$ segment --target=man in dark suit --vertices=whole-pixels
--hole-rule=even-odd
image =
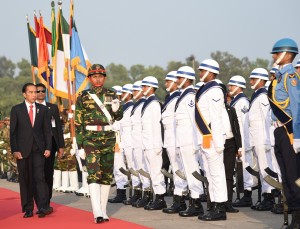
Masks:
[[[59,111],[57,105],[50,103],[49,103],[45,101],[46,93],[46,88],[44,84],[40,83],[36,84],[37,94],[37,103],[41,104],[47,107],[48,115],[50,119],[52,128],[52,144],[51,153],[49,157],[45,159],[45,170],[44,168],[45,175],[45,179],[48,186],[49,192],[49,199],[48,204],[50,204],[50,201],[52,197],[53,180],[54,168],[55,155],[58,150],[58,158],[61,158],[63,154],[65,145],[64,143],[63,130],[61,122],[60,117]]]
[[[12,107],[10,117],[10,143],[12,152],[17,161],[19,176],[20,194],[21,198],[22,212],[25,212],[24,218],[32,217],[33,215],[34,202],[33,197],[39,210],[39,217],[43,217],[53,211],[49,206],[48,201],[49,195],[47,186],[45,181],[44,168],[45,158],[50,157],[51,143],[51,125],[47,113],[47,109],[45,106],[35,103],[36,99],[36,86],[31,83],[27,83],[23,86],[22,91],[25,101],[22,103]]]

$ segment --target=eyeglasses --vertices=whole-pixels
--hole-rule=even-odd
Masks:
[[[45,90],[37,90],[37,93],[45,93],[47,91]]]

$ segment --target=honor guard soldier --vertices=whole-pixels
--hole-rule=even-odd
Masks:
[[[295,67],[296,70],[299,75],[300,73],[300,58],[297,62],[297,63]]]
[[[193,82],[195,79],[195,73],[194,69],[188,66],[183,66],[177,70],[176,74],[178,87],[181,91],[180,97],[177,100],[175,106],[175,119],[176,125],[175,130],[176,142],[176,154],[178,154],[181,160],[178,160],[178,169],[182,172],[186,179],[190,195],[189,205],[187,209],[179,212],[179,216],[188,217],[202,215],[204,211],[199,197],[203,192],[202,183],[191,174],[194,172],[200,172],[198,160],[198,150],[200,149],[200,145],[198,141],[194,116],[195,108],[195,94],[193,86]],[[180,192],[185,192],[186,184],[182,182]],[[181,193],[180,198],[182,209],[184,206],[184,197]]]
[[[165,213],[177,213],[186,209],[185,196],[183,196],[183,192],[187,190],[187,185],[186,181],[180,178],[175,172],[179,169],[178,165],[178,161],[182,161],[177,153],[176,155],[175,148],[176,139],[175,134],[175,105],[179,97],[180,93],[177,89],[177,79],[176,75],[177,71],[170,71],[165,78],[165,82],[166,90],[169,93],[162,107],[162,122],[164,130],[164,139],[163,146],[166,150],[172,167],[173,177],[175,189],[174,188],[173,203],[169,208],[164,208],[163,211]]]
[[[152,76],[148,76],[143,79],[142,83],[142,87],[146,100],[143,105],[141,113],[142,125],[142,140],[144,152],[148,166],[152,183],[152,187],[155,195],[155,199],[153,203],[145,206],[145,210],[160,210],[166,207],[166,203],[164,199],[164,195],[166,191],[166,187],[163,174],[161,173],[162,163],[162,146],[161,123],[161,106],[158,100],[155,95],[155,92],[158,87],[158,82],[156,78]]]
[[[204,82],[198,82],[194,87],[195,93],[199,90],[202,85],[204,85]]]
[[[86,156],[86,163],[88,174],[87,182],[88,181],[92,207],[95,223],[100,223],[109,220],[106,210],[110,187],[112,180],[114,153],[114,148],[116,141],[115,133],[112,129],[112,123],[116,120],[120,120],[122,117],[122,113],[119,102],[114,91],[104,88],[104,84],[106,77],[106,70],[101,64],[93,64],[88,71],[88,77],[92,85],[90,89],[82,91],[78,96],[76,104],[75,116],[76,138],[78,149],[84,148]]]
[[[138,171],[141,169],[149,174],[149,171],[144,154],[142,140],[142,128],[141,113],[143,105],[145,101],[141,84],[142,84],[142,81],[136,81],[133,85],[133,98],[135,99],[135,103],[131,112],[132,132],[131,131],[132,136],[133,160],[133,170]],[[131,200],[132,206],[137,207],[144,207],[150,202],[152,193],[151,192],[150,179],[139,174],[138,173],[140,180],[141,184],[141,188],[136,186],[134,188],[133,186],[134,192],[133,198]],[[142,190],[144,195],[142,199]]]
[[[223,123],[222,114],[224,107],[224,94],[219,84],[215,81],[216,77],[219,73],[219,65],[215,60],[207,59],[200,63],[199,70],[200,81],[206,83],[198,91],[196,95],[196,101],[195,118],[197,127],[200,132],[201,152],[203,155],[204,163],[207,163],[207,169],[205,169],[209,183],[209,193],[212,204],[211,210],[202,216],[197,217],[201,220],[207,221],[226,220],[225,202],[227,201],[227,190],[225,172],[223,160],[223,155],[225,139],[226,138],[225,129]]]
[[[250,165],[252,168],[253,162],[253,154],[250,146],[249,133],[249,118],[248,114],[249,108],[249,100],[243,91],[246,87],[246,80],[240,75],[235,76],[231,77],[228,83],[229,94],[233,98],[230,103],[231,107],[235,108],[239,122],[240,131],[242,140],[242,148],[238,150],[241,151],[241,156],[240,158],[242,162],[243,166],[244,195],[241,199],[237,199],[233,204],[234,207],[252,207],[252,188],[254,185],[253,177],[245,168]]]
[[[269,113],[270,109],[269,103],[267,95],[267,91],[264,86],[267,81],[269,76],[267,70],[260,68],[256,68],[251,72],[250,77],[250,81],[251,89],[255,90],[251,98],[249,110],[249,125],[250,141],[250,145],[253,151],[254,156],[256,157],[259,169],[261,185],[262,185],[262,195],[264,198],[262,202],[257,205],[253,206],[252,209],[260,211],[264,211],[271,210],[274,204],[274,197],[271,192],[272,188],[263,178],[267,175],[265,169],[269,167],[273,171],[271,150],[270,133],[271,121],[269,117]]]
[[[283,189],[287,202],[289,210],[292,212],[292,223],[286,228],[300,228],[300,196],[299,179],[300,175],[299,166],[300,136],[299,114],[300,104],[299,95],[300,97],[300,85],[299,74],[292,65],[293,60],[298,53],[298,47],[295,41],[289,38],[284,38],[277,41],[274,45],[272,51],[272,57],[279,70],[276,74],[276,78],[272,83],[268,91],[271,109],[272,109],[272,118],[275,123],[275,129],[274,133],[275,141],[275,153],[281,172]]]

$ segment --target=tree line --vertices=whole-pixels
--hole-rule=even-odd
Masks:
[[[132,65],[128,70],[124,65],[112,63],[106,66],[107,74],[106,87],[109,88],[116,85],[122,86],[127,83],[133,83],[138,80],[142,80],[145,76],[155,76],[159,82],[159,88],[157,91],[157,95],[159,99],[163,100],[166,95],[164,84],[164,78],[168,72],[176,70],[180,67],[186,65],[193,67],[196,73],[196,82],[199,81],[198,73],[197,69],[201,60],[196,60],[195,55],[191,55],[183,61],[170,61],[165,68],[158,66],[145,66],[140,64]],[[29,61],[23,58],[20,62],[15,63],[4,56],[0,57],[0,110],[4,116],[8,116],[12,106],[23,101],[21,90],[24,83],[28,82],[32,82],[31,71],[31,67]],[[211,58],[217,61],[220,66],[220,75],[217,77],[226,85],[231,77],[235,75],[239,75],[244,76],[248,84],[245,92],[249,97],[252,93],[249,84],[248,78],[251,72],[255,68],[260,67],[268,69],[270,68],[270,62],[267,60],[258,58],[252,62],[248,57],[238,58],[227,52],[216,51],[216,52],[211,53]]]

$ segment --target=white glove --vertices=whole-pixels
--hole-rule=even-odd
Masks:
[[[120,106],[120,103],[118,99],[114,99],[113,101],[112,99],[112,110],[113,112],[117,112]]]
[[[265,150],[266,152],[271,151],[272,148],[271,145],[267,144],[265,145],[263,146],[265,146]]]
[[[77,150],[76,151],[76,155],[80,157],[80,158],[84,160],[85,158],[85,153],[84,149],[79,149]]]
[[[220,148],[222,147],[218,147],[216,148],[215,149],[218,154],[219,154],[223,153],[224,149],[224,147]]]
[[[70,154],[73,156],[76,152],[76,150],[74,149],[70,149]]]
[[[293,147],[296,154],[298,154],[299,151],[300,153],[300,139],[294,139]]]
[[[4,156],[5,155],[7,154],[7,150],[4,149],[2,152]]]
[[[76,140],[76,137],[73,137],[72,149],[77,150],[78,148]]]

